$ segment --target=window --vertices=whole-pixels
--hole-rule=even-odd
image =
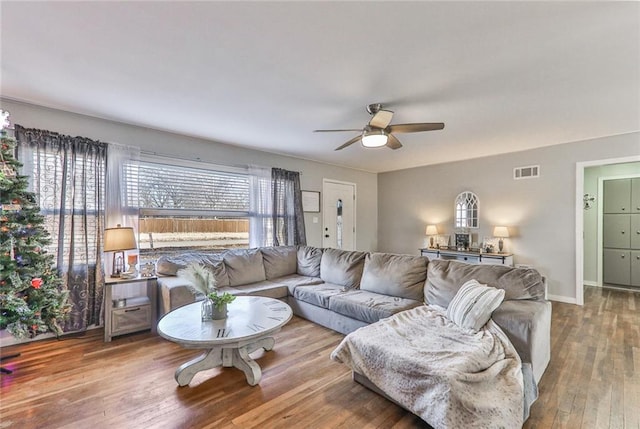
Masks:
[[[249,176],[245,170],[221,167],[210,169],[188,165],[173,165],[178,160],[171,160],[172,165],[163,163],[142,161],[137,165],[132,164],[125,166],[126,176],[124,187],[126,204],[134,207],[138,203],[140,208],[139,233],[139,247],[146,257],[169,250],[230,248],[235,247],[248,247],[249,239]],[[138,186],[129,185],[137,182]]]

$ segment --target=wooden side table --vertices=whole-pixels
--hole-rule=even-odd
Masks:
[[[105,281],[104,297],[105,309],[104,342],[109,342],[115,336],[151,329],[152,334],[157,332],[157,277],[116,278],[108,277]],[[114,301],[114,288],[121,288],[127,285],[145,283],[145,293],[119,299]]]

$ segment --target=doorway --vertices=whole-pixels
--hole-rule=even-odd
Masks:
[[[584,305],[584,265],[585,259],[584,255],[585,245],[585,212],[584,208],[585,200],[585,169],[591,167],[608,166],[606,165],[629,163],[640,161],[640,156],[631,156],[629,157],[582,162],[576,163],[576,204],[575,208],[576,216],[576,231],[575,229],[576,244],[575,248],[576,254],[576,295],[575,304],[580,305]],[[599,263],[598,272],[602,273],[601,263]],[[598,234],[601,243],[601,230]]]
[[[323,179],[323,202],[322,206],[323,216],[323,247],[347,250],[355,250],[356,226],[355,208],[356,206],[356,185],[353,183]]]

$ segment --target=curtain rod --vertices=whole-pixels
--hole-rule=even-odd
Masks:
[[[153,151],[141,150],[140,153],[142,155],[148,155],[175,159],[185,161],[204,163],[223,167],[227,167],[247,169],[252,166],[248,164],[221,164],[204,160],[198,157],[193,158],[183,157],[171,155],[160,153]],[[282,168],[280,167],[266,166],[258,165],[254,165],[256,166],[266,168]],[[303,173],[300,171],[290,170],[299,173],[302,177]]]

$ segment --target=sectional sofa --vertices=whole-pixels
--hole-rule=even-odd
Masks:
[[[426,303],[446,308],[460,287],[468,280],[475,279],[481,283],[505,290],[504,302],[493,312],[492,319],[505,333],[520,356],[524,368],[537,385],[550,359],[551,303],[545,299],[546,287],[544,278],[534,269],[524,269],[493,265],[473,265],[455,261],[432,260],[419,256],[324,249],[306,246],[292,246],[205,252],[189,252],[176,256],[160,258],[157,264],[158,282],[160,290],[160,315],[202,298],[194,294],[185,280],[175,275],[177,271],[192,262],[204,264],[214,273],[219,289],[237,295],[260,295],[287,301],[296,315],[346,335],[359,328],[400,312],[420,306]]]

